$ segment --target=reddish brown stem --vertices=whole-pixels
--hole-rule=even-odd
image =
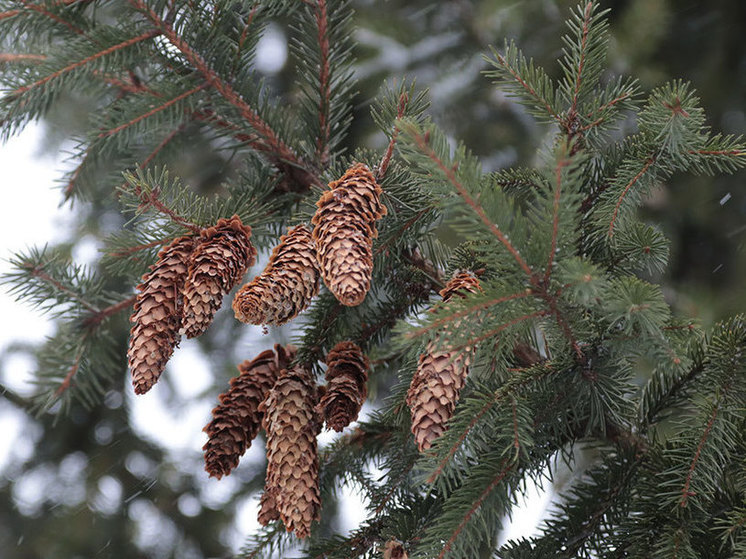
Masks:
[[[12,94],[22,94],[36,87],[43,85],[51,80],[100,58],[133,45],[139,42],[150,39],[160,34],[160,32],[153,30],[122,42],[102,50],[81,60],[71,64],[27,86],[23,86],[15,90]]]
[[[582,74],[585,64],[587,40],[593,4],[592,2],[588,2],[584,14],[583,30],[581,42],[580,54],[580,58],[578,66],[572,103],[569,113],[572,114],[576,114],[582,78]]]
[[[294,182],[301,183],[302,190],[307,190],[313,184],[321,185],[318,179],[308,167],[295,153],[259,115],[233,88],[230,84],[221,79],[200,55],[175,31],[171,25],[146,5],[143,0],[129,0],[130,4],[145,14],[166,37],[203,76],[208,83],[217,90],[227,102],[234,106],[262,139],[262,143],[252,146],[257,150],[265,152],[280,169],[291,177]]]
[[[431,159],[446,176],[451,183],[456,189],[459,194],[465,201],[475,212],[481,220],[506,248],[516,261],[520,267],[529,277],[533,277],[533,273],[529,266],[505,235],[489,218],[482,207],[478,203],[469,193],[465,187],[461,184],[452,168],[447,167],[444,163],[430,147],[425,137],[419,133],[415,133],[413,137],[420,150]]]
[[[67,390],[71,387],[73,378],[78,372],[84,351],[84,346],[81,346],[81,348],[78,352],[74,361],[68,372],[60,384],[55,392],[55,397],[57,398],[63,394]]]
[[[443,318],[437,320],[426,326],[407,333],[405,337],[410,339],[421,335],[434,329],[438,329],[444,325],[462,318],[479,310],[485,309],[501,303],[526,297],[534,293],[530,291],[522,291],[520,292],[482,302]]]
[[[624,189],[617,202],[613,213],[608,232],[609,237],[613,236],[613,232],[617,216],[622,203],[628,192],[641,178],[655,161],[655,157],[651,156],[646,161],[641,170],[629,182]]]
[[[28,54],[6,53],[0,53],[0,63],[27,62],[39,62],[43,61],[47,58],[45,55],[35,54]]]
[[[702,451],[711,431],[718,414],[719,408],[715,406],[709,420],[701,437],[689,468],[682,491],[681,490],[682,496],[679,502],[680,507],[685,508],[688,503],[688,499],[696,494],[690,491],[690,486],[693,474]]]
[[[94,327],[101,323],[105,319],[110,316],[128,308],[133,305],[138,295],[133,295],[125,299],[109,306],[89,316],[84,322],[85,326],[90,327]]]
[[[322,168],[327,167],[329,160],[329,145],[330,127],[329,118],[330,96],[330,77],[328,23],[326,0],[318,0],[315,9],[315,17],[317,25],[320,54],[319,77],[319,136],[316,141],[316,158]]]
[[[386,173],[390,163],[399,132],[398,126],[395,126],[392,133],[387,149],[379,165],[376,178],[379,183],[382,180]],[[397,111],[397,118],[400,119],[404,116],[409,99],[407,92],[403,92],[400,96]]]
[[[455,540],[468,522],[471,517],[479,508],[483,502],[507,475],[513,467],[513,463],[507,458],[501,462],[500,467],[502,468],[473,504],[469,510],[451,535],[439,554],[437,559],[443,559],[450,550]]]
[[[559,122],[560,118],[553,110],[546,100],[542,99],[538,94],[514,69],[509,66],[503,56],[498,53],[496,56],[498,61],[525,90],[533,97],[544,104],[544,107],[550,116],[552,117]]]
[[[559,210],[561,191],[562,169],[569,164],[568,160],[562,158],[557,163],[555,171],[555,179],[556,185],[554,194],[553,215],[553,225],[551,242],[546,271],[544,277],[544,284],[547,285],[550,278],[558,239]]]
[[[32,276],[37,277],[53,286],[58,290],[68,295],[77,301],[88,310],[94,312],[98,312],[97,308],[86,301],[77,293],[49,275],[40,268],[32,266],[25,267],[29,270]]]
[[[102,138],[111,136],[159,112],[164,110],[191,95],[207,87],[208,83],[203,83],[198,86],[189,90],[146,112],[140,115],[126,123],[120,125],[110,130],[103,132],[98,135],[98,138]]]

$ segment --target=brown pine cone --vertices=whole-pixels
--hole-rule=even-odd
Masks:
[[[232,307],[238,320],[245,323],[261,325],[281,325],[294,318],[310,304],[312,298],[318,293],[320,272],[317,262],[315,249],[310,232],[306,225],[300,224],[280,238],[280,243],[274,248],[268,264],[262,273],[240,289],[233,301]]]
[[[398,540],[391,538],[393,539],[388,540],[385,546],[384,550],[383,559],[408,559],[408,555],[401,542],[397,541]]]
[[[203,430],[208,434],[208,440],[204,446],[205,469],[211,476],[219,479],[225,475],[229,475],[238,464],[240,458],[250,446],[257,434],[261,424],[262,416],[258,409],[277,379],[281,370],[285,369],[294,358],[296,349],[292,346],[284,347],[276,343],[274,350],[266,350],[252,360],[247,360],[238,365],[239,375],[231,379],[229,390],[219,396],[220,404],[212,410],[212,420]]]
[[[369,361],[358,346],[351,342],[340,342],[329,351],[326,360],[328,367],[326,375],[327,384],[326,392],[320,400],[319,409],[325,420],[328,427],[339,432],[356,419],[367,395],[367,384]]]
[[[130,321],[134,324],[131,330],[128,352],[128,361],[136,394],[143,394],[153,386],[161,375],[179,340],[181,301],[181,291],[187,275],[189,259],[196,243],[192,237],[179,237],[159,252],[157,262],[150,268],[151,272],[143,276],[142,283],[137,286],[138,293]]]
[[[457,294],[462,298],[466,296],[468,292],[475,293],[481,291],[479,280],[473,272],[469,271],[458,271],[439,293],[443,302],[449,301],[453,295]]]
[[[377,236],[376,221],[388,212],[380,200],[382,191],[368,167],[361,163],[356,163],[339,179],[328,184],[330,189],[323,194],[316,204],[318,208],[312,219],[315,228],[313,233],[318,259],[325,284],[342,305],[355,306],[362,303],[370,287],[373,262],[372,257],[372,242]]]
[[[183,289],[182,332],[189,338],[199,336],[208,328],[225,295],[240,281],[249,266],[254,264],[257,252],[250,242],[251,228],[243,225],[239,217],[235,215],[229,219],[220,219],[216,225],[203,230],[200,235],[200,241],[192,256],[187,279]]]
[[[451,418],[468,374],[468,368],[474,348],[465,348],[461,351],[436,350],[436,344],[428,343],[425,353],[420,355],[417,369],[410,384],[406,400],[411,412],[411,429],[419,450],[424,451],[430,448],[433,441],[445,433],[447,421]],[[445,303],[455,295],[464,298],[468,292],[475,293],[481,290],[478,279],[472,272],[457,272],[440,293]],[[459,328],[459,323],[454,321],[452,328]]]
[[[316,437],[319,431],[320,423],[315,410],[317,402],[317,390],[309,371],[303,367],[297,366],[282,372],[279,379],[259,408],[264,414],[263,422],[267,435],[267,469],[265,492],[259,517],[259,522],[266,523],[276,513],[285,525],[287,531],[292,531],[300,538],[308,537],[312,522],[319,519],[320,505],[317,447]]]

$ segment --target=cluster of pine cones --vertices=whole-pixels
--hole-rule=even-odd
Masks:
[[[278,345],[240,364],[227,392],[221,394],[210,423],[204,429],[209,438],[204,447],[206,471],[217,479],[232,472],[261,427],[265,428],[268,468],[259,516],[263,524],[279,519],[300,538],[308,536],[313,521],[318,520],[320,507],[316,438],[323,424],[339,432],[356,419],[366,397],[369,360],[353,342],[339,342],[327,354],[326,386],[317,386],[307,364],[295,362],[295,347]],[[320,198],[312,220],[313,230],[301,223],[282,236],[263,271],[238,291],[232,305],[237,320],[257,325],[281,325],[293,319],[308,306],[319,289],[320,277],[342,305],[355,306],[363,302],[370,288],[373,261],[372,244],[377,235],[376,223],[387,211],[380,198],[382,191],[368,167],[359,163],[347,170]],[[235,215],[201,231],[199,235],[180,237],[161,250],[150,272],[143,277],[134,308],[128,356],[135,393],[144,394],[157,382],[182,334],[195,338],[208,328],[225,295],[234,288],[257,258],[250,240],[252,230]],[[421,357],[407,395],[416,445],[423,452],[444,432],[463,387],[473,347],[460,351],[437,350],[431,343]],[[470,272],[459,272],[441,292],[444,301],[480,290],[477,277]]]

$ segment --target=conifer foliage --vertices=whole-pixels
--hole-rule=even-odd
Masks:
[[[3,2],[0,31],[20,36],[42,59],[4,68],[0,123],[4,138],[48,113],[59,98],[84,92],[96,107],[63,190],[66,200],[117,202],[128,221],[106,241],[105,256],[91,270],[71,264],[62,249],[33,250],[17,256],[7,280],[18,295],[53,315],[59,328],[39,353],[37,411],[68,410],[77,400],[92,408],[108,388],[123,378],[127,360],[139,399],[155,384],[182,333],[203,341],[213,354],[230,354],[236,337],[219,335],[222,304],[264,250],[270,263],[238,292],[231,305],[239,321],[272,326],[290,323],[298,348],[276,346],[241,364],[206,428],[205,469],[217,478],[230,474],[263,425],[268,466],[258,515],[263,530],[248,540],[241,555],[339,558],[707,557],[717,559],[742,555],[746,549],[746,442],[743,410],[746,406],[746,318],[741,314],[707,331],[673,312],[657,280],[668,262],[668,240],[635,211],[652,191],[685,172],[713,175],[746,167],[744,139],[711,132],[693,86],[676,80],[645,94],[633,79],[612,78],[607,71],[608,21],[596,0],[586,0],[571,13],[556,81],[508,41],[485,58],[491,79],[552,132],[532,167],[485,172],[486,165],[427,118],[427,94],[406,83],[385,86],[370,112],[386,141],[379,153],[349,145],[354,69],[350,6],[341,0],[259,2],[154,0],[49,2]],[[200,192],[169,175],[168,166],[188,128],[241,164],[217,192]],[[565,466],[575,474],[537,536],[497,546],[500,530],[528,482],[545,483]],[[290,44],[300,80],[292,96],[278,98],[255,70],[256,45],[266,25],[280,18],[293,21]],[[364,494],[368,519],[348,535],[334,535],[333,515],[321,514],[343,483]],[[117,343],[115,319],[134,305],[131,343],[126,356]],[[316,438],[324,422],[342,435],[320,449]],[[354,424],[366,397],[370,374],[373,413]],[[327,362],[326,387],[319,386],[323,359]]]

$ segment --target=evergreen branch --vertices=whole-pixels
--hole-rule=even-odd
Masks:
[[[157,30],[152,30],[102,50],[79,61],[74,62],[31,84],[26,86],[22,86],[13,91],[10,95],[19,95],[42,85],[75,69],[83,66],[93,61],[138,43],[156,37],[162,33]]]
[[[464,309],[434,321],[426,326],[410,331],[405,333],[405,338],[410,339],[417,337],[433,330],[437,330],[444,325],[458,320],[477,311],[485,309],[501,303],[534,295],[533,291],[527,291],[525,290],[520,292],[490,300],[479,302]]]
[[[412,128],[411,134],[421,152],[430,158],[446,176],[451,184],[453,185],[459,194],[474,211],[480,219],[507,249],[521,268],[529,277],[533,277],[533,272],[526,262],[501,230],[489,218],[480,204],[472,197],[464,186],[460,183],[455,174],[454,169],[448,168],[429,145],[427,134],[423,135],[419,133],[416,129]]]
[[[586,61],[589,27],[594,7],[593,1],[586,4],[583,16],[582,35],[580,47],[580,55],[576,71],[576,75],[571,107],[569,112],[572,116],[577,113],[577,109],[581,85],[582,75]]]
[[[81,172],[87,161],[87,160],[91,153],[91,146],[89,146],[84,153],[79,163],[76,167],[72,174],[64,191],[64,198],[66,201],[70,199],[74,192],[76,184]]]
[[[94,313],[83,321],[84,326],[91,328],[98,326],[101,322],[107,318],[132,306],[136,302],[137,295],[135,294]]]
[[[234,58],[232,73],[235,74],[237,68],[241,57],[241,53],[248,37],[248,32],[253,22],[258,10],[260,4],[258,0],[255,1],[250,10],[248,15],[238,42],[238,47],[236,50],[236,54]]]
[[[505,458],[498,467],[502,468],[493,479],[490,483],[474,502],[472,506],[452,533],[436,559],[443,559],[450,550],[456,539],[466,525],[473,514],[478,510],[482,503],[502,481],[513,468],[516,464],[509,458]]]
[[[174,29],[170,23],[160,17],[157,13],[147,6],[143,0],[129,0],[130,4],[137,10],[144,13],[173,46],[177,48],[184,56],[203,76],[208,83],[218,91],[226,101],[235,107],[261,138],[261,142],[254,144],[254,148],[267,154],[273,162],[283,171],[290,175],[300,185],[301,191],[306,191],[313,185],[322,186],[317,176],[276,133],[244,99],[235,91],[231,85],[223,80],[208,64]]]
[[[689,491],[692,477],[703,448],[708,438],[711,431],[719,410],[718,406],[715,406],[707,423],[698,444],[687,473],[684,485],[681,491],[682,495],[679,504],[682,508],[686,508],[689,497],[693,496],[696,494]]]
[[[634,93],[630,91],[625,91],[624,93],[605,103],[587,114],[586,117],[590,119],[595,115],[603,112],[628,99],[634,95]],[[579,130],[583,131],[587,130],[599,124],[604,118],[599,118],[584,126]]]
[[[77,302],[88,310],[95,313],[99,312],[99,309],[92,305],[81,296],[81,294],[68,287],[45,272],[43,267],[33,265],[31,262],[26,262],[21,265],[21,269],[26,269],[32,276],[38,278],[54,287],[58,291],[66,295]]]
[[[21,10],[7,10],[9,11],[1,12],[0,15],[0,21],[1,21],[5,19],[11,18],[21,13]]]
[[[0,63],[27,62],[40,62],[46,60],[46,55],[36,54],[3,53],[0,53]]]
[[[379,165],[376,176],[378,182],[380,182],[384,177],[388,169],[393,153],[399,133],[399,127],[395,125],[391,135],[390,141]],[[403,90],[399,98],[399,102],[397,108],[397,119],[400,119],[404,117],[409,99],[408,91]]]
[[[550,80],[540,68],[534,68],[533,61],[527,62],[520,53],[516,52],[515,45],[506,43],[506,52],[505,57],[493,48],[494,61],[488,58],[489,62],[503,70],[536,104],[540,105],[551,118],[558,122],[560,121],[560,116],[550,101],[546,97],[545,93],[553,93],[553,88]],[[522,75],[528,75],[535,79],[544,91],[540,91],[526,80]],[[500,77],[496,72],[489,75]]]
[[[75,33],[82,36],[86,36],[86,34],[83,30],[56,14],[49,11],[43,6],[31,3],[27,0],[22,0],[25,7],[29,9],[37,12],[68,28]],[[19,13],[19,9],[14,12]]]
[[[742,156],[746,156],[746,150],[740,149],[733,149],[731,150],[690,150],[687,152],[691,154],[710,155],[735,156],[739,157]]]
[[[57,388],[54,393],[54,398],[57,399],[72,386],[72,382],[80,367],[80,364],[86,348],[85,343],[87,337],[87,333],[81,341],[80,345],[73,362],[67,373]]]
[[[519,316],[496,327],[487,331],[478,337],[472,338],[461,344],[454,346],[448,346],[448,349],[452,351],[459,351],[474,347],[481,342],[494,336],[514,325],[524,321],[550,314],[547,310],[541,310]]]
[[[608,236],[611,237],[614,233],[614,228],[618,213],[624,199],[629,191],[640,179],[656,161],[657,157],[653,155],[648,157],[640,171],[633,177],[625,187],[618,200],[613,211],[608,231]]]
[[[111,136],[159,112],[200,91],[209,85],[205,82],[171,99],[160,105],[155,107],[148,111],[112,129],[99,133],[98,138],[103,138]]]
[[[159,197],[159,190],[156,186],[156,188],[144,190],[141,186],[133,177],[133,193],[140,199],[143,206],[150,206],[159,211],[171,219],[175,223],[197,234],[201,232],[202,228],[179,215],[161,201]]]
[[[317,28],[320,54],[319,75],[319,135],[316,139],[316,158],[322,168],[327,167],[329,160],[329,148],[330,126],[329,118],[330,104],[330,81],[328,25],[326,0],[318,0],[314,9]]]
[[[119,258],[127,256],[139,251],[148,249],[163,245],[171,241],[171,238],[167,238],[163,239],[159,239],[148,243],[141,244],[128,248],[124,250],[116,251],[108,254],[113,258]]]
[[[182,123],[161,140],[161,141],[142,162],[137,165],[141,170],[148,166],[162,149],[176,137],[179,133],[183,131],[187,124]]]
[[[570,164],[569,160],[561,156],[556,164],[555,171],[555,185],[553,212],[553,221],[551,242],[546,271],[544,277],[544,284],[547,285],[551,275],[553,262],[555,258],[555,253],[559,232],[559,206],[561,193],[562,169]]]
[[[439,462],[427,479],[427,483],[432,484],[442,473],[447,465],[455,455],[458,450],[477,424],[492,408],[506,397],[515,393],[522,388],[527,385],[557,372],[556,370],[550,367],[545,364],[540,370],[541,375],[528,375],[518,380],[511,380],[493,393],[493,397],[485,403],[479,411],[475,413],[469,423]]]

